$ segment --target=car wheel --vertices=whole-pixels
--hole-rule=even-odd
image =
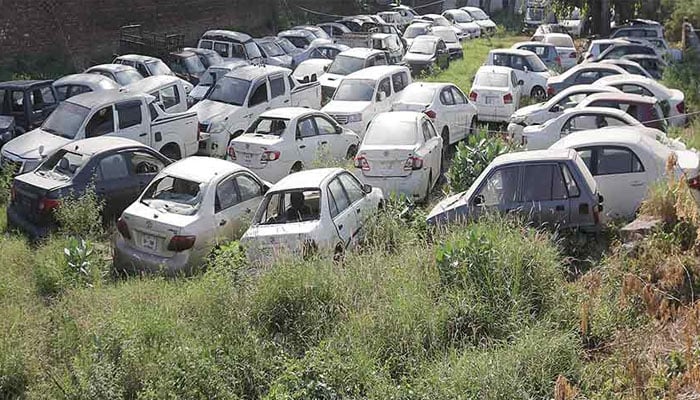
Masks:
[[[357,148],[355,145],[351,145],[348,149],[346,155],[346,159],[350,160],[354,158],[357,153]]]
[[[441,157],[442,157],[441,161],[441,165],[444,165],[446,160],[450,157],[451,153],[451,147],[449,139],[449,129],[446,127],[444,127],[441,134],[442,142],[442,152]]]
[[[478,129],[477,124],[478,126],[478,120],[476,116],[474,116],[471,121],[469,130],[468,134],[475,135],[478,133]]]
[[[541,87],[539,86],[535,86],[532,90],[530,96],[534,99],[538,101],[542,101],[546,99],[546,94],[545,90]]]
[[[303,166],[301,162],[296,162],[292,167],[290,170],[289,174],[291,174],[302,171],[303,170]]]
[[[425,193],[422,200],[422,203],[426,204],[429,202],[430,198],[431,189],[432,183],[432,171],[430,171],[429,174],[426,187]]]
[[[333,261],[336,263],[340,263],[344,260],[345,256],[345,247],[342,243],[338,243],[335,247],[333,257]]]
[[[179,146],[173,143],[172,143],[165,145],[160,151],[164,156],[172,160],[180,160],[181,158],[181,154]]]

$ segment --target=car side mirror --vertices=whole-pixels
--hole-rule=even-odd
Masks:
[[[368,184],[364,184],[362,187],[362,191],[366,194],[368,194],[372,192],[372,186]]]
[[[386,100],[387,97],[385,92],[378,92],[376,97],[377,99],[377,101],[381,102],[385,100]]]
[[[327,72],[330,66],[331,65],[324,65],[323,67],[323,71],[326,72]]]
[[[562,105],[556,104],[549,110],[552,112],[558,113],[559,112],[563,111],[563,110],[561,106]]]
[[[341,134],[343,132],[343,128],[340,126],[336,125],[335,128],[335,133],[337,134]]]
[[[517,82],[518,86],[524,86],[524,81],[522,80],[520,80]]]
[[[483,205],[485,200],[483,195],[477,195],[473,200],[473,205],[478,207]]]

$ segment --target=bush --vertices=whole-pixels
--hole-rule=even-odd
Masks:
[[[102,213],[104,204],[97,196],[93,187],[86,189],[85,193],[78,196],[74,194],[64,197],[59,208],[55,210],[55,216],[61,233],[70,236],[76,236],[84,238],[93,238],[103,236],[102,221]]]
[[[457,145],[456,152],[454,156],[452,164],[447,173],[447,177],[449,182],[449,191],[455,193],[466,191],[476,179],[497,156],[510,152],[514,149],[512,144],[506,142],[500,138],[491,136],[487,133],[483,131],[482,132],[469,136],[467,143],[461,142]]]

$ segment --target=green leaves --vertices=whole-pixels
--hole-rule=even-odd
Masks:
[[[455,193],[466,191],[489,164],[494,159],[498,156],[512,151],[515,147],[510,143],[505,141],[500,138],[488,135],[488,133],[482,131],[469,137],[467,143],[461,142],[458,144],[452,165],[448,171],[447,175],[449,182],[449,191]]]

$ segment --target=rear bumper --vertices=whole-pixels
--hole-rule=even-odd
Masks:
[[[9,205],[6,212],[7,218],[8,230],[13,229],[17,229],[24,233],[32,240],[40,239],[47,237],[50,233],[56,229],[55,224],[43,225],[39,225],[29,220],[23,215],[12,205]]]
[[[165,257],[147,253],[135,248],[128,243],[118,232],[114,241],[113,267],[118,272],[125,272],[131,274],[162,274],[168,276],[175,276],[183,274],[188,275],[202,266],[203,257],[192,250],[177,253],[172,257]]]
[[[392,193],[398,195],[402,194],[412,200],[421,200],[425,195],[425,189],[428,179],[428,171],[424,169],[419,171],[413,171],[411,175],[404,177],[368,177],[361,174],[361,180],[370,185],[381,189],[385,198],[389,198]]]
[[[508,122],[511,116],[515,111],[515,105],[503,106],[489,106],[477,104],[477,113],[479,121],[492,122]]]

